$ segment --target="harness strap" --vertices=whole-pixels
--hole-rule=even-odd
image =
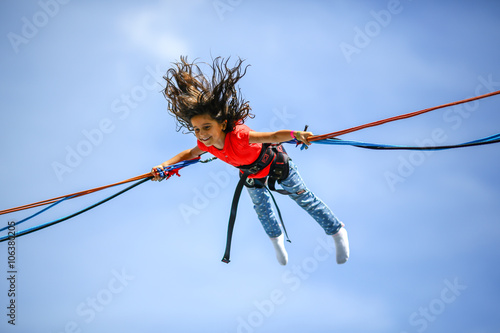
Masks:
[[[272,149],[271,144],[263,144],[261,151],[258,158],[252,163],[248,165],[242,165],[238,167],[243,173],[248,171],[250,174],[254,174],[262,170],[266,167],[273,162],[276,154],[275,150]]]
[[[291,243],[291,240],[290,240],[286,229],[283,220],[279,207],[270,189],[266,186],[265,187],[266,189],[270,195],[272,199],[278,214],[281,224],[281,225],[283,228],[283,230],[287,239],[287,242]]]
[[[266,188],[271,191],[274,191],[283,195],[289,195],[293,193],[291,193],[283,189],[276,189],[275,187],[276,179],[274,178],[268,178],[267,186]],[[272,194],[273,193],[269,192],[271,195],[272,197]],[[276,206],[277,208],[277,205]]]
[[[289,158],[286,152],[282,146],[278,144],[278,146],[270,148],[275,151],[275,158],[272,162],[272,166],[269,174],[267,183],[270,190],[277,192],[283,195],[289,195],[293,193],[291,193],[283,189],[276,189],[275,186],[276,181],[280,182],[288,177],[289,173],[289,163],[288,165]]]
[[[247,170],[241,177],[237,185],[233,198],[231,208],[229,221],[228,225],[226,245],[225,252],[223,257],[222,262],[226,263],[230,263],[230,252],[232,236],[233,231],[236,217],[238,204],[242,189],[246,180],[251,173]]]

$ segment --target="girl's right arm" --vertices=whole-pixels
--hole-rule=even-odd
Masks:
[[[193,159],[205,152],[202,150],[197,146],[193,147],[195,148],[188,149],[181,152],[170,159],[164,162],[163,163],[152,168],[151,173],[154,178],[151,180],[157,181],[161,179],[160,175],[159,174],[156,170],[156,168],[162,168],[162,169],[167,166],[175,164],[186,160]]]

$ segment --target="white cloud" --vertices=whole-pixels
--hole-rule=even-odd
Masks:
[[[152,7],[145,7],[130,12],[122,16],[118,21],[118,26],[128,38],[133,48],[142,50],[150,55],[163,60],[167,59],[178,58],[180,55],[189,53],[188,43],[175,31],[176,24],[173,16],[171,13],[175,10],[163,8],[159,10]]]

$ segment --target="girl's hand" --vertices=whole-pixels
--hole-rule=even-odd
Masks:
[[[158,181],[162,180],[162,178],[157,170],[158,168],[162,170],[164,169],[164,167],[163,165],[159,165],[154,167],[153,167],[151,171],[151,175],[153,176],[153,181]]]
[[[309,146],[312,143],[308,141],[309,136],[310,137],[314,135],[313,134],[312,132],[299,131],[295,131],[294,134],[295,138],[299,141]]]

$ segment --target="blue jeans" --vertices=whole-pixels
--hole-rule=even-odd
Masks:
[[[281,186],[286,190],[292,194],[288,196],[311,215],[325,231],[327,235],[333,235],[344,225],[335,217],[333,213],[326,204],[307,188],[299,173],[296,165],[290,159],[289,164],[289,176],[281,182]],[[247,188],[254,206],[256,212],[261,223],[269,237],[277,237],[281,235],[282,231],[272,208],[272,200],[268,192],[265,188]]]

